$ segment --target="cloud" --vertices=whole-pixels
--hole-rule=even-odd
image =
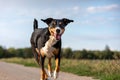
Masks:
[[[74,6],[73,9],[75,11],[79,11],[80,7],[78,6]]]
[[[111,11],[119,10],[120,8],[120,6],[116,4],[112,4],[112,5],[103,6],[99,6],[97,7],[91,6],[87,8],[87,12],[93,13],[98,12]]]
[[[52,8],[42,9],[41,10],[36,12],[39,16],[43,15],[42,16],[46,17],[47,16],[52,16],[56,18],[66,17],[70,17],[70,18],[76,15],[80,15],[81,10],[80,12],[81,8],[78,6],[73,6],[69,7],[63,7],[59,8],[59,11],[58,8],[50,7]],[[54,13],[53,14],[53,12],[54,12]],[[40,15],[40,14],[41,14],[41,15]]]

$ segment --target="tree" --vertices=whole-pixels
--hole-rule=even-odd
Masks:
[[[24,58],[32,58],[33,57],[32,50],[31,48],[24,48]]]
[[[116,51],[114,51],[114,56],[113,54],[114,59],[120,59],[120,52]]]
[[[87,59],[87,50],[85,49],[83,49],[81,53],[81,57],[84,59]]]
[[[2,58],[4,54],[4,50],[2,46],[0,46],[0,58]]]
[[[72,58],[75,59],[82,59],[84,57],[80,54],[82,54],[80,50],[77,50],[73,52]]]
[[[87,59],[95,59],[95,55],[93,53],[95,52],[91,51],[87,51]]]
[[[103,52],[103,59],[113,59],[113,52],[111,51],[109,46],[107,45],[106,44],[105,49]]]
[[[17,50],[16,55],[16,57],[22,57],[23,58],[24,57],[24,53],[23,49],[17,49],[16,52]]]
[[[8,51],[7,55],[8,53],[8,57],[15,57],[16,56],[16,52],[17,52],[15,48],[10,48],[6,51]]]
[[[62,49],[62,57],[67,58],[72,58],[73,52],[72,54],[72,49],[70,48],[64,48],[66,49]]]

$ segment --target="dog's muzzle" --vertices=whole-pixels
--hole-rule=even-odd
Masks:
[[[60,29],[56,29],[56,34],[55,32],[54,37],[58,40],[62,39],[61,38],[61,36]]]

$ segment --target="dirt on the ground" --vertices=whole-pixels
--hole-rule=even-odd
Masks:
[[[20,65],[11,63],[1,62],[0,63],[0,80],[40,80],[40,69],[39,68],[27,67]],[[79,76],[75,75],[70,73],[60,72],[58,79],[55,80],[57,80],[95,80],[91,78],[93,77]],[[53,78],[50,78],[50,80],[54,80]]]

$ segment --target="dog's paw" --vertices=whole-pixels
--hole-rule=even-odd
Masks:
[[[48,79],[44,79],[45,80],[51,80],[47,78]],[[40,79],[40,80],[44,80],[42,79]]]
[[[51,80],[49,79],[44,79],[47,80]]]
[[[48,76],[51,77],[52,77],[52,72],[48,71]]]
[[[53,74],[54,79],[57,79],[58,75],[59,75],[58,72],[54,71],[54,76]]]

